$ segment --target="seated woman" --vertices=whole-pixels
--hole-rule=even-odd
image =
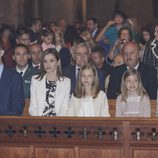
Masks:
[[[43,53],[43,54],[40,67],[40,74],[32,77],[31,86],[31,93],[29,110],[29,114],[32,116],[64,116],[67,111],[68,101],[69,103],[70,91],[70,79],[62,76],[60,63],[60,59],[59,54],[56,49],[52,48],[47,48]]]
[[[97,71],[94,65],[92,64],[87,64],[83,66],[82,66],[80,70],[77,82],[76,88],[74,94],[72,94],[69,105],[68,111],[68,115],[71,116],[76,116],[93,117],[97,117],[102,116],[106,117],[110,116],[109,114],[109,110],[108,106],[107,97],[105,93],[99,89]]]

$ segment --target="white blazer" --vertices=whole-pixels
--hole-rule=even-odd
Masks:
[[[108,117],[110,116],[109,111],[108,102],[106,94],[102,91],[100,91],[98,95],[94,100],[93,98],[94,117]],[[77,98],[73,95],[72,95],[70,100],[68,109],[67,114],[67,116],[80,116],[79,112],[80,112],[82,107],[81,106],[82,98]],[[89,108],[91,108],[90,106]]]
[[[44,76],[42,80],[36,79],[34,79],[38,76],[37,75],[33,76],[31,81],[31,85],[30,89],[31,89],[30,103],[29,110],[29,114],[32,116],[42,116],[44,108],[45,108],[46,94],[46,75]],[[55,105],[56,115],[59,116],[65,116],[65,115],[67,111],[70,95],[70,88],[71,86],[70,79],[66,77],[64,77],[64,79],[60,81],[58,79],[57,84],[56,92]]]

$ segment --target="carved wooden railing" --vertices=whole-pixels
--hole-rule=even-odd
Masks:
[[[158,156],[158,118],[152,118],[149,119],[145,118],[91,118],[69,117],[0,117],[0,157],[7,157],[2,153],[12,153],[14,155],[20,155],[13,157],[24,158],[40,158],[44,157],[49,158],[55,158],[47,153],[51,153],[59,156],[55,157],[86,158],[90,157],[111,158],[143,158],[143,154],[145,153],[146,157],[150,157],[155,158]],[[29,156],[25,153],[30,152]],[[23,152],[18,153],[20,150]],[[27,150],[27,152],[23,151]],[[152,157],[151,155],[155,155]]]

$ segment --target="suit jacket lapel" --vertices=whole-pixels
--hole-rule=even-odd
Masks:
[[[76,84],[76,66],[74,65],[72,66],[71,77],[71,92],[73,92],[75,88]]]
[[[0,81],[0,90],[3,94],[3,91],[6,90],[1,88],[5,86],[1,86],[2,85],[6,85],[7,82],[5,81],[9,79],[7,75],[7,70],[6,72],[5,66],[4,68],[1,75]]]

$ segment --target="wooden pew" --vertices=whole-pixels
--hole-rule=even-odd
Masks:
[[[115,107],[116,103],[116,100],[111,100],[113,99],[109,100],[108,99],[109,109],[111,117],[115,117],[115,113],[116,109]],[[151,100],[151,117],[156,117],[156,100]],[[23,116],[29,116],[28,110],[29,106],[29,101],[28,98],[25,102],[25,106],[23,114]]]
[[[29,116],[29,112],[28,111],[30,101],[31,100],[27,99],[25,101],[24,111],[23,112],[23,116]]]
[[[115,104],[116,106],[116,100],[111,100],[113,99],[109,100],[108,100],[110,115],[113,117],[115,117],[115,113],[116,109]],[[156,100],[150,100],[151,104],[151,117],[156,117]]]

